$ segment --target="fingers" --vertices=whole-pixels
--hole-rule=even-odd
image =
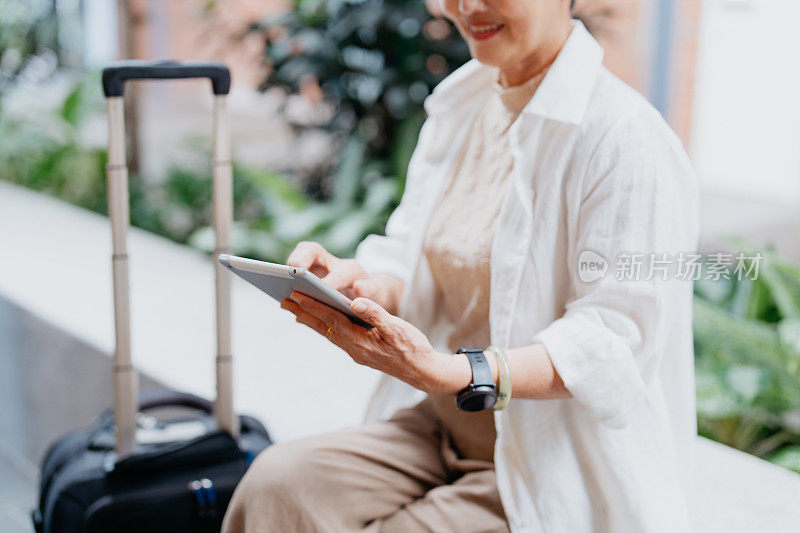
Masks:
[[[374,274],[367,277],[359,279],[353,283],[353,284],[350,298],[365,297],[377,303],[391,314],[396,314],[399,302],[402,297],[403,282],[394,276],[386,274]]]
[[[358,280],[353,283],[353,294],[358,297],[370,297],[375,291],[374,285],[369,278],[367,278]]]
[[[353,260],[342,260],[336,262],[335,266],[329,269],[329,273],[321,279],[335,289],[341,290],[352,285],[355,279],[357,279],[362,273],[361,267]]]
[[[352,286],[351,299],[354,299],[360,297],[366,298],[375,302],[386,309],[385,304],[387,303],[386,292],[382,285],[371,278],[363,278],[354,282]]]
[[[301,241],[294,249],[286,260],[287,265],[309,270],[316,265],[327,266],[333,256],[319,243],[310,241]]]
[[[333,327],[330,336],[328,333],[329,326],[319,318],[303,309],[298,303],[290,299],[286,299],[281,302],[281,307],[295,314],[297,322],[307,326],[314,330],[320,334],[327,337],[332,341],[338,344],[333,338],[335,331]]]
[[[352,338],[354,334],[353,329],[359,327],[351,322],[344,314],[310,297],[296,291],[289,296],[290,301],[294,301],[303,311],[313,316],[325,325],[324,332],[329,327],[335,331],[341,337],[347,339]]]
[[[374,326],[382,326],[390,323],[394,317],[383,308],[375,302],[367,298],[359,297],[351,302],[351,309],[364,321]]]
[[[306,311],[295,302],[287,298],[281,302],[280,306],[294,314],[299,322],[300,320],[310,323],[306,325],[312,325],[316,322],[319,322],[319,325],[323,325],[321,321]]]

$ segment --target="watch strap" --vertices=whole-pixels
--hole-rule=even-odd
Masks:
[[[459,348],[457,352],[466,355],[470,363],[472,374],[472,386],[495,386],[494,381],[490,367],[483,350],[478,348]]]

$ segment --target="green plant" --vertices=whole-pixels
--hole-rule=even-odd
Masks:
[[[83,137],[91,118],[103,112],[99,76],[91,75],[74,83],[63,98],[52,107],[24,109],[14,113],[5,109],[0,114],[0,179],[55,196],[71,203],[103,214],[107,213],[107,191],[105,173],[106,149],[85,141]],[[170,166],[163,181],[149,182],[134,174],[129,175],[131,224],[183,243],[198,229],[208,224],[211,218],[211,160],[208,151],[197,147],[194,158],[197,163],[191,167]],[[239,218],[260,218],[270,210],[261,207],[261,201],[268,196],[261,190],[259,182],[250,179],[255,173],[234,165],[234,186],[235,216]],[[276,182],[286,178],[275,176]]]
[[[780,259],[771,253],[765,253],[756,279],[699,281],[695,284],[694,323],[696,362],[698,425],[701,434],[800,472],[800,350],[800,267]]]
[[[42,53],[45,49],[58,50],[57,33],[57,19],[55,15],[55,6],[52,1],[44,0],[0,0],[0,97],[4,88],[10,85],[24,67],[28,57]]]
[[[334,254],[348,256],[353,253],[356,245],[369,233],[381,231],[399,192],[397,181],[384,176],[378,163],[365,161],[365,142],[354,136],[345,146],[333,180],[334,188],[329,198],[324,200],[312,200],[282,176],[250,169],[241,176],[257,190],[262,210],[261,217],[236,222],[232,238],[232,246],[237,253],[282,262],[300,240],[314,240],[321,243]],[[209,226],[196,231],[189,241],[193,246],[208,251],[213,249],[213,231]]]
[[[90,113],[101,109],[98,87],[100,82],[93,75],[74,85],[54,108],[20,110],[16,115],[5,110],[0,115],[0,137],[3,141],[0,145],[0,178],[59,197],[80,206],[103,212],[106,207],[104,170],[105,150],[85,143],[81,137],[81,129]]]
[[[264,87],[281,86],[293,92],[314,93],[307,88],[318,86],[326,100],[334,105],[336,112],[326,128],[347,135],[357,130],[367,142],[368,158],[391,158],[394,143],[409,123],[420,125],[422,117],[422,104],[435,85],[469,58],[468,48],[449,22],[431,17],[423,0],[294,0],[294,9],[279,17],[256,26],[254,30],[263,32],[267,39],[266,55],[272,67]],[[397,159],[391,171],[402,176],[406,161]]]

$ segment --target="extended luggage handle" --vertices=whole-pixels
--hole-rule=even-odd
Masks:
[[[230,139],[226,109],[226,96],[229,91],[230,75],[227,67],[219,63],[191,63],[126,61],[107,67],[103,72],[103,85],[107,100],[109,139],[108,161],[106,168],[108,187],[108,206],[112,229],[112,258],[116,344],[113,363],[114,419],[117,431],[116,450],[119,459],[135,451],[135,430],[138,407],[138,376],[132,364],[131,355],[129,276],[127,249],[127,233],[129,221],[128,171],[126,161],[123,94],[125,81],[136,79],[169,79],[205,77],[211,79],[214,95],[213,222],[216,238],[213,262],[215,271],[217,344],[216,373],[217,396],[214,407],[218,426],[238,438],[239,423],[233,409],[230,301],[231,274],[216,260],[221,253],[230,253],[230,237],[233,208]]]
[[[211,62],[142,61],[136,60],[129,60],[116,63],[104,69],[102,76],[103,89],[106,97],[112,97],[123,96],[125,82],[129,80],[207,78],[211,79],[213,94],[218,95],[228,95],[230,88],[230,73],[227,67],[221,63]]]

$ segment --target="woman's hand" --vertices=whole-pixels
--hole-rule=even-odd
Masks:
[[[363,320],[374,327],[368,329],[353,323],[342,313],[299,292],[293,292],[290,297],[282,301],[281,306],[296,315],[296,321],[310,327],[347,352],[356,363],[371,367],[393,376],[429,394],[454,394],[466,387],[471,381],[471,370],[466,357],[440,353],[435,351],[425,335],[411,324],[392,315],[375,302],[365,298],[358,298],[351,302],[351,309]]]
[[[351,291],[345,294],[351,298],[363,297],[377,303],[389,313],[393,315],[398,313],[404,285],[401,279],[389,274],[373,274],[365,278],[358,279],[353,283]]]
[[[403,282],[394,276],[387,274],[381,274],[369,275],[355,259],[342,259],[333,255],[317,242],[303,241],[298,244],[292,252],[287,260],[288,265],[308,270],[336,289],[350,298],[364,297],[372,300],[391,312],[396,313],[398,309],[403,288]]]
[[[336,290],[343,291],[350,290],[355,282],[370,277],[355,259],[341,259],[328,252],[320,243],[308,241],[304,241],[297,244],[285,263],[290,266],[306,269],[322,279]]]

